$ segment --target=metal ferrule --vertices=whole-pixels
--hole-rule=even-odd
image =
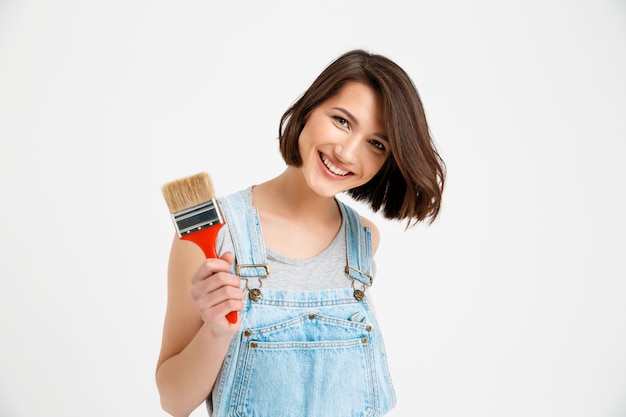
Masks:
[[[213,199],[206,202],[172,214],[172,218],[179,237],[207,228],[220,223],[224,223],[223,217],[215,199]]]

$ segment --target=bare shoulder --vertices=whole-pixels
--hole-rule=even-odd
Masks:
[[[370,220],[360,215],[360,219],[363,225],[371,230],[372,238],[372,250],[373,254],[376,252],[380,242],[380,233],[376,225]]]

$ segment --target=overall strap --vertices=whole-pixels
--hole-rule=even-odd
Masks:
[[[236,193],[217,199],[220,203],[224,216],[230,232],[235,251],[235,257],[236,261],[235,270],[235,274],[241,277],[255,277],[262,278],[269,275],[269,268],[259,220],[258,212],[252,206],[247,194],[250,190],[243,190]]]
[[[259,285],[262,285],[261,279],[269,275],[269,267],[258,214],[257,210],[252,206],[248,194],[250,190],[244,190],[218,199],[225,219],[230,231],[236,257],[235,274],[243,278],[254,277],[259,278]],[[355,292],[355,298],[362,299],[366,288],[372,285],[373,281],[372,270],[372,252],[371,229],[362,225],[358,212],[337,199],[338,204],[346,222],[346,260],[345,273],[352,279]]]
[[[360,289],[355,287],[355,298],[362,297],[366,287],[371,286],[373,282],[372,269],[372,251],[371,232],[370,228],[363,226],[360,220],[359,214],[353,209],[339,200],[337,200],[344,216],[347,222],[346,233],[347,259],[347,263],[345,271],[353,281],[353,288],[356,280],[363,285]]]

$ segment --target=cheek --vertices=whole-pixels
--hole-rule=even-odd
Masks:
[[[368,163],[367,176],[370,178],[374,177],[380,170],[383,166],[385,161],[386,161],[386,157],[382,157],[377,155],[370,159]]]
[[[298,145],[299,149],[307,148],[312,145],[313,139],[316,135],[314,129],[307,122],[303,128],[298,137]]]

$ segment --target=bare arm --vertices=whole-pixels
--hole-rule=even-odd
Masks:
[[[229,273],[233,255],[227,254],[220,259],[204,259],[203,253],[195,244],[181,240],[175,237],[171,249],[168,270],[168,299],[163,331],[161,350],[156,371],[156,380],[163,409],[173,416],[187,416],[208,397],[212,389],[233,335],[238,331],[240,323],[230,324],[225,317],[228,312],[235,310],[240,311],[243,307],[243,293],[239,288],[239,278]]]

